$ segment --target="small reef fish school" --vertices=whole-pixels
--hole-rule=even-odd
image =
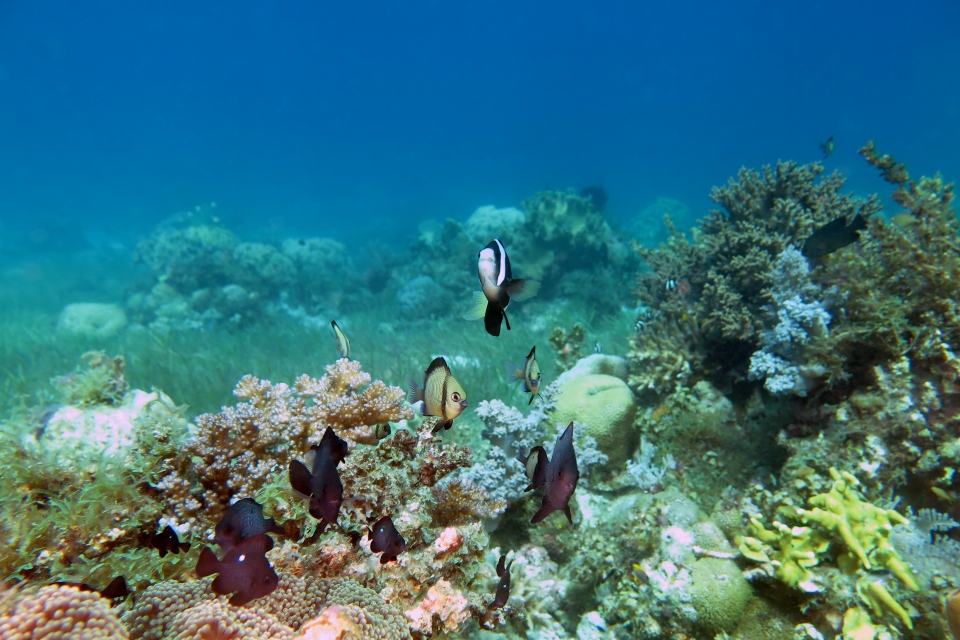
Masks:
[[[263,516],[262,506],[250,498],[243,498],[230,506],[216,526],[215,540],[224,554],[220,559],[208,546],[202,549],[196,568],[198,578],[218,574],[211,584],[212,592],[229,596],[232,605],[245,605],[274,592],[280,581],[265,555],[275,546],[270,534],[296,539],[302,535],[300,531],[288,531]],[[311,445],[309,465],[295,459],[289,463],[289,483],[294,492],[309,501],[309,514],[318,521],[313,541],[329,526],[335,527],[344,496],[338,466],[350,453],[348,443],[337,435],[332,427],[326,427],[318,445]],[[491,336],[498,337],[502,323],[511,330],[506,311],[511,299],[530,299],[539,289],[539,283],[513,278],[508,255],[502,243],[495,239],[479,252],[478,273],[482,291],[475,294],[474,309],[464,317],[470,319],[484,318],[485,329]],[[531,524],[540,523],[555,511],[562,511],[571,525],[573,520],[569,504],[579,479],[572,422],[556,441],[551,459],[542,446],[536,446],[523,458],[531,484],[526,491],[545,488],[541,507],[533,517]],[[436,357],[425,370],[422,387],[410,380],[410,403],[421,403],[421,415],[435,419],[432,433],[451,428],[454,421],[468,406],[467,393],[453,375],[444,358]],[[366,531],[370,551],[380,554],[380,564],[396,562],[407,546],[389,514],[375,514],[380,517]],[[531,394],[531,405],[542,383],[534,345],[526,357],[522,369],[507,364],[508,381],[522,381],[524,391]],[[498,586],[488,609],[503,609],[509,601],[511,562],[505,565],[505,553],[497,564]],[[151,541],[162,557],[165,553],[189,550],[189,544],[180,542],[172,529],[168,526]],[[335,321],[331,321],[338,351],[342,359],[349,359],[350,341]]]

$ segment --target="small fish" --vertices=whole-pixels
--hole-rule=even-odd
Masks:
[[[909,211],[903,211],[891,217],[891,221],[903,228],[909,228],[918,224],[919,223],[919,219]]]
[[[99,590],[101,597],[111,600],[125,599],[130,593],[123,575],[115,577],[104,589]]]
[[[109,600],[120,600],[125,598],[130,594],[124,576],[117,576],[103,589],[99,590],[86,583],[62,582],[55,582],[54,584],[66,586],[72,586],[77,587],[80,591],[96,592],[102,597]]]
[[[159,550],[159,557],[164,557],[168,552],[176,554],[182,551],[185,552],[190,549],[190,543],[181,543],[176,533],[169,524],[161,531],[150,538],[150,545]]]
[[[670,292],[674,292],[677,287],[677,281],[674,279],[668,279],[665,284],[666,291]]]
[[[422,389],[412,378],[409,382],[410,386],[408,397],[411,404],[422,400],[421,414],[425,416],[441,417],[443,419],[433,428],[434,434],[441,429],[449,429],[452,425],[454,419],[459,416],[468,405],[466,392],[459,383],[452,375],[443,357],[438,357],[433,360],[425,371]]]
[[[594,349],[595,353],[600,354],[602,353],[602,346],[600,342],[596,342],[595,344],[595,348]]]
[[[603,212],[605,208],[608,198],[608,194],[602,185],[595,185],[582,188],[580,192],[580,197],[590,200],[594,207],[599,212]]]
[[[549,460],[547,455],[543,446],[537,446],[532,448],[529,454],[525,458],[522,454],[518,455],[518,460],[525,465],[525,474],[531,483],[523,490],[526,492],[541,488],[546,482],[546,471]]]
[[[562,510],[572,525],[572,517],[569,505],[569,501],[575,490],[579,477],[579,472],[573,442],[573,422],[571,422],[561,436],[557,440],[552,459],[548,462],[546,470],[546,488],[541,507],[531,520],[531,524],[537,524],[555,511]]]
[[[398,532],[389,516],[383,516],[374,524],[369,533],[370,541],[371,539],[370,548],[372,552],[383,552],[380,559],[380,564],[384,564],[396,560],[398,555],[402,553],[405,549],[405,540]]]
[[[825,159],[829,157],[833,153],[834,149],[834,137],[831,135],[826,141],[819,143],[819,147],[823,153]]]
[[[350,341],[335,321],[331,321],[331,325],[333,329],[337,345],[337,348],[341,358],[349,359],[350,355]]]
[[[278,586],[278,577],[265,555],[268,537],[265,533],[240,541],[227,552],[222,560],[218,560],[213,551],[205,546],[201,551],[196,568],[196,575],[201,578],[214,574],[218,574],[211,584],[212,591],[218,595],[235,594],[228,600],[232,605],[241,606],[255,599],[270,594]]]
[[[310,497],[310,515],[321,521],[317,531],[321,534],[327,525],[335,525],[342,501],[343,487],[336,467],[349,453],[348,444],[336,435],[332,428],[328,427],[320,443],[311,447],[314,452],[312,474],[300,460],[292,460],[289,465],[289,476],[292,488],[299,493]]]
[[[383,439],[387,437],[391,434],[392,430],[389,422],[375,424],[373,428],[374,435],[378,441]]]
[[[267,519],[263,517],[263,507],[251,498],[244,498],[231,505],[217,524],[215,528],[214,542],[225,552],[240,541],[257,535],[269,533],[284,533],[284,529],[277,524],[273,518]],[[272,548],[273,540],[268,536],[267,552]]]
[[[801,252],[808,258],[812,259],[822,257],[857,241],[860,233],[867,225],[866,221],[858,212],[851,222],[847,224],[845,217],[841,216],[817,228],[805,241]]]
[[[532,403],[535,397],[539,395],[539,390],[541,383],[541,371],[537,361],[534,346],[526,357],[523,368],[519,368],[508,362],[506,366],[508,385],[517,381],[522,381],[524,392],[532,393],[528,405]]]
[[[506,563],[506,555],[501,555],[496,568],[497,574],[500,579],[497,588],[494,601],[487,607],[491,610],[501,608],[506,605],[509,599],[510,591],[510,572],[513,562]]]
[[[499,336],[501,331],[501,321],[505,322],[507,330],[511,329],[510,324],[505,312],[511,298],[520,301],[528,299],[536,295],[540,288],[539,282],[513,278],[509,258],[502,244],[498,239],[494,239],[478,253],[478,275],[481,285],[482,291],[473,293],[472,309],[462,317],[468,320],[484,318],[485,329],[490,335]]]

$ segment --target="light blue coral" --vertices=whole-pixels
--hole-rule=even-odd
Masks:
[[[764,379],[767,390],[775,394],[790,392],[803,396],[807,394],[807,379],[811,372],[797,362],[804,346],[809,342],[811,336],[825,332],[831,320],[831,316],[820,299],[824,292],[810,280],[808,262],[801,252],[790,246],[779,254],[769,276],[773,284],[772,294],[777,321],[776,327],[761,334],[761,348],[752,355],[749,371],[750,379]]]

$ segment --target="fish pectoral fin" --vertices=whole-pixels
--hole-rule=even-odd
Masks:
[[[537,295],[541,287],[541,283],[537,281],[518,279],[514,279],[505,285],[504,289],[512,299],[521,302],[529,299]]]
[[[505,367],[507,379],[507,384],[512,384],[518,381],[523,381],[523,371],[510,362],[506,362]]]
[[[482,291],[474,291],[470,308],[462,317],[466,320],[471,321],[483,318],[486,312],[488,302]]]

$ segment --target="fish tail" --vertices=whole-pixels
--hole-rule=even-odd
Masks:
[[[479,319],[484,317],[487,311],[488,302],[482,291],[474,291],[472,297],[471,305],[469,309],[462,317],[466,320],[470,321]]]
[[[501,323],[506,316],[505,315],[500,308],[492,304],[488,304],[485,311],[484,320],[485,328],[489,335],[499,336],[501,331]],[[509,322],[507,325],[509,331]]]

